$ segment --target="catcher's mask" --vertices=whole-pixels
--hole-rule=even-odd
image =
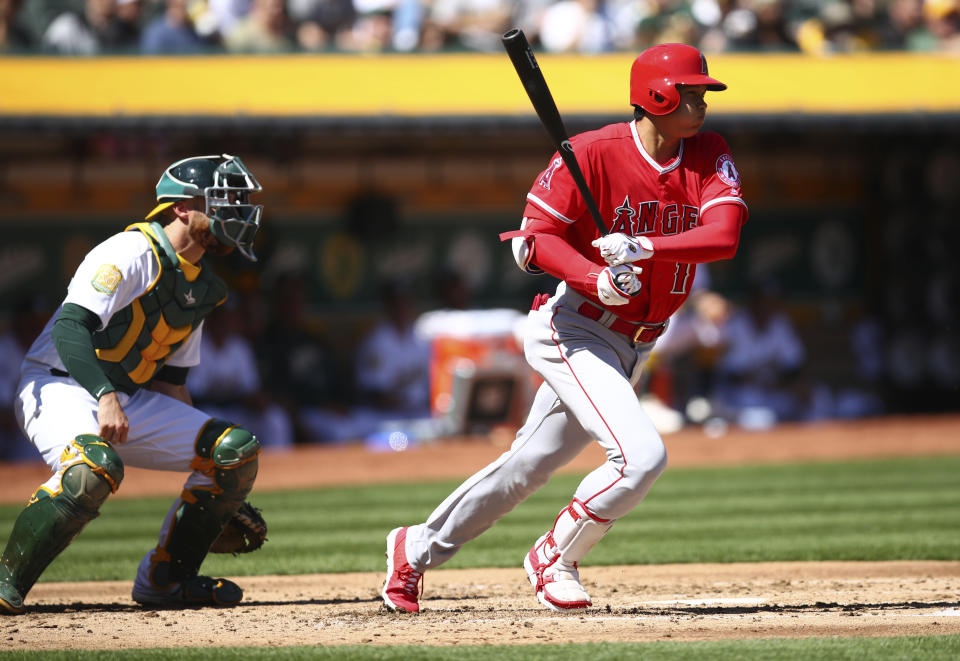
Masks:
[[[205,213],[210,219],[210,230],[220,243],[237,248],[248,260],[257,261],[252,245],[261,221],[262,205],[250,203],[250,194],[262,192],[261,186],[239,158],[228,154],[207,156],[190,157],[172,164],[163,172],[156,186],[158,205],[147,215],[148,219],[177,201],[202,196],[205,200]]]

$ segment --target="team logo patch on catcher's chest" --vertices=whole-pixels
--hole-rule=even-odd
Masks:
[[[113,265],[105,264],[100,266],[91,282],[94,289],[104,294],[112,295],[122,280],[122,275],[118,268]]]

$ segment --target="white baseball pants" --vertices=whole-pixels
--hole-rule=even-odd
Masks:
[[[189,473],[184,489],[213,485],[213,478],[191,468],[198,434],[211,416],[175,399],[153,391],[141,389],[131,396],[118,392],[118,399],[129,421],[129,433],[126,443],[112,445],[126,466]],[[99,434],[98,403],[86,390],[70,378],[51,375],[47,366],[36,363],[24,370],[18,389],[15,411],[21,427],[28,438],[36,446],[54,474],[44,486],[55,492],[59,490],[61,453],[66,445],[79,434]],[[164,541],[170,530],[174,510],[180,503],[178,498],[171,507],[160,530],[160,542]],[[140,565],[139,573],[145,581],[152,547]]]
[[[556,294],[542,308],[529,312],[524,348],[527,361],[544,379],[525,422],[510,449],[451,493],[423,523],[408,528],[406,552],[411,567],[421,571],[439,566],[451,558],[466,542],[474,539],[547,482],[552,473],[576,457],[588,443],[595,439],[606,452],[606,462],[585,477],[574,494],[596,518],[614,520],[631,511],[643,499],[666,465],[666,450],[658,432],[640,405],[634,388],[654,343],[639,344],[576,312],[584,298],[561,282]]]

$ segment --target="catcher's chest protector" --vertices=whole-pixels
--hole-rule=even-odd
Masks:
[[[122,391],[132,392],[151,379],[163,365],[169,355],[176,351],[209,313],[226,299],[227,285],[208,268],[190,269],[188,273],[158,223],[137,223],[129,228],[130,231],[140,231],[147,237],[159,263],[160,274],[147,291],[129,305],[113,315],[105,329],[93,333],[94,346],[101,366],[113,385]]]

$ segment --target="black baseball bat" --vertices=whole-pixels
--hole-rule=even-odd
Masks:
[[[606,235],[608,231],[591,192],[585,180],[576,158],[565,127],[552,95],[531,48],[522,30],[515,28],[502,35],[502,42],[533,106],[575,182],[601,235]]]

